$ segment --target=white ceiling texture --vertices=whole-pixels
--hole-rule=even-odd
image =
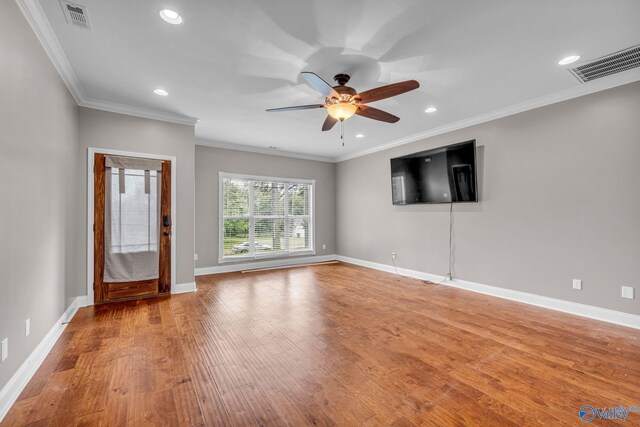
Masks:
[[[30,9],[41,36],[80,104],[182,122],[197,118],[196,133],[198,144],[242,147],[258,151],[278,147],[274,154],[296,153],[305,157],[339,160],[479,122],[640,79],[640,68],[586,83],[579,82],[558,60],[574,53],[582,57],[574,66],[640,43],[640,0],[398,0],[394,1],[366,0],[144,0],[74,0],[87,8],[93,31],[68,25],[58,0],[17,0]],[[350,85],[359,91],[412,78],[422,85],[418,90],[371,104],[402,118],[398,123],[390,124],[355,116],[345,121],[345,147],[340,142],[340,125],[321,133],[325,109],[275,113],[264,112],[268,108],[324,102],[322,96],[302,80],[300,71],[313,71],[332,84],[335,73],[351,74]],[[185,20],[181,25],[169,25],[159,18],[160,9],[175,9]],[[163,88],[170,94],[163,98],[152,93],[155,88]],[[438,112],[426,114],[427,106],[437,106]]]

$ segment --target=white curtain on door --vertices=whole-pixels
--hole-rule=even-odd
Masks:
[[[104,282],[111,283],[137,281],[155,279],[159,277],[159,255],[158,248],[160,228],[160,203],[162,162],[158,160],[117,156],[106,156],[105,189],[105,263]]]

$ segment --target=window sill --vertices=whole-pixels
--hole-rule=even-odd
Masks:
[[[239,256],[238,257],[230,256],[219,258],[218,261],[219,264],[226,263],[253,261],[280,259],[312,255],[316,254],[316,250],[304,250],[302,251],[297,251],[286,253],[282,253],[270,255]]]

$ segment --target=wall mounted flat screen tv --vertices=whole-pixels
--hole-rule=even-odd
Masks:
[[[451,203],[478,202],[476,170],[476,141],[472,140],[391,159],[392,200],[394,205],[403,205],[423,203]]]

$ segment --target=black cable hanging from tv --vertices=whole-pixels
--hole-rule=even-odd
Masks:
[[[449,254],[448,271],[443,280],[442,280],[436,284],[441,284],[447,281],[451,281],[454,279],[452,271],[453,269],[452,255],[453,245],[452,241],[453,221],[453,202],[451,202],[449,212]]]
[[[446,276],[446,280],[453,281],[452,266],[452,242],[453,220],[453,202],[450,203],[449,220],[449,257],[448,272]]]

